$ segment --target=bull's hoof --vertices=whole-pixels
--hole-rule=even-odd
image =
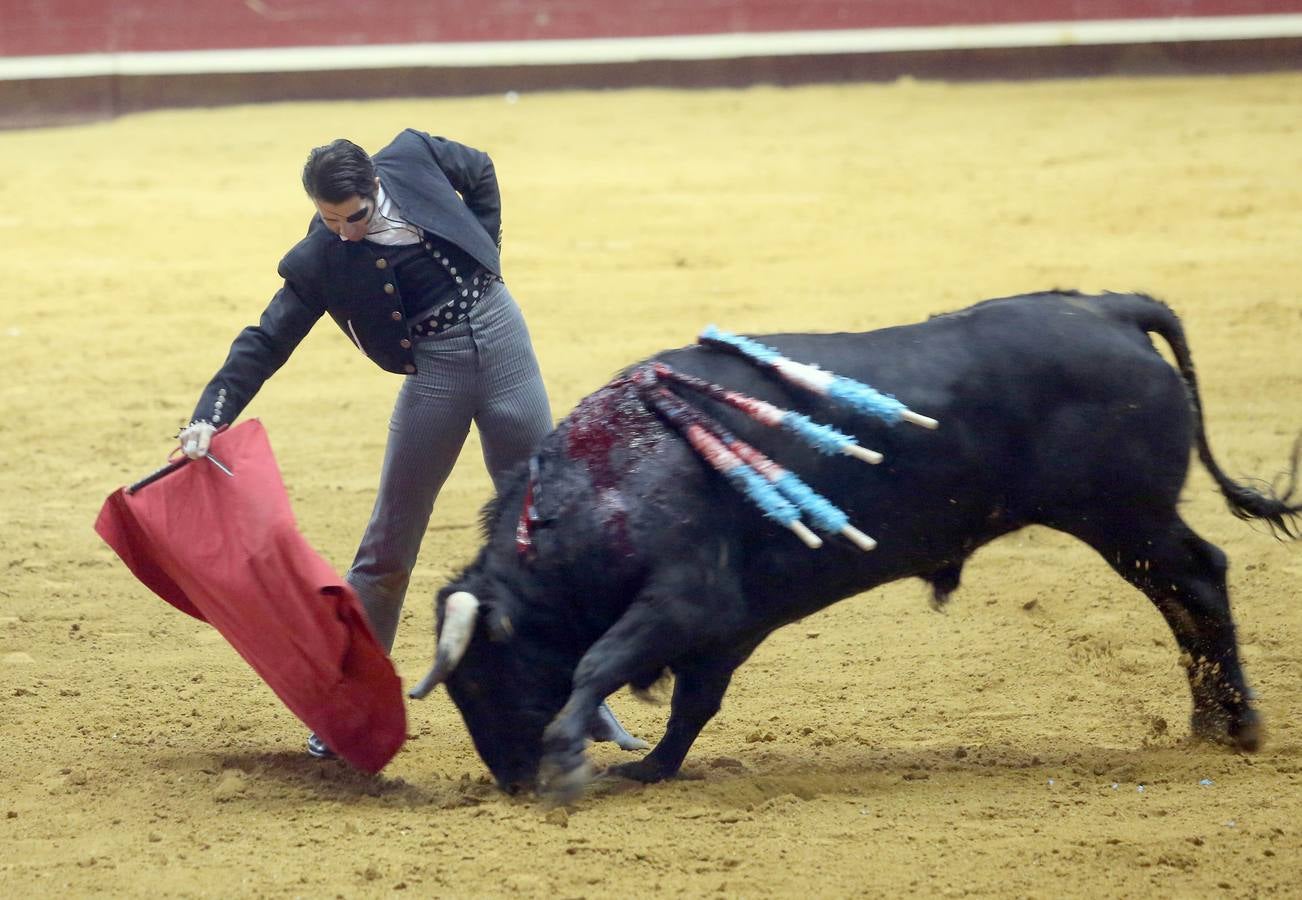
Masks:
[[[673,776],[675,772],[660,764],[648,756],[638,760],[609,767],[604,774],[611,776],[620,777],[647,784],[660,782]]]
[[[572,764],[567,767],[545,761],[543,765],[540,792],[544,799],[556,805],[568,805],[578,800],[593,777],[592,767],[585,757],[580,756],[577,764]]]
[[[1191,732],[1196,738],[1230,747],[1241,752],[1256,752],[1261,748],[1264,736],[1264,726],[1260,714],[1254,709],[1244,707],[1237,715],[1232,715],[1221,709],[1211,709],[1195,708],[1191,718]]]
[[[606,705],[602,704],[590,724],[589,731],[589,737],[595,742],[614,742],[621,750],[632,751],[648,749],[650,745],[645,741],[632,735],[626,731]]]
[[[637,751],[650,749],[650,745],[645,741],[630,734],[621,727],[616,731],[607,728],[603,726],[594,726],[590,731],[588,736],[594,742],[610,742],[615,744],[619,749],[627,751]]]
[[[613,741],[619,749],[631,752],[646,750],[650,748],[650,744],[646,741],[635,736],[626,733],[622,736],[607,739]]]

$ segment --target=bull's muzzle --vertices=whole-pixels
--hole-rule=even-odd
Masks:
[[[445,605],[443,626],[440,633],[434,663],[425,678],[408,693],[412,699],[422,699],[437,686],[445,681],[461,660],[474,633],[479,605],[478,599],[470,592],[458,591],[448,596]]]

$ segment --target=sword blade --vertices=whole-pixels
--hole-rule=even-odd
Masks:
[[[221,471],[230,477],[234,477],[234,472],[210,453],[204,457],[211,462]]]

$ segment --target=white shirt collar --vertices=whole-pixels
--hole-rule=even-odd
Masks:
[[[404,220],[397,205],[387,194],[381,185],[377,187],[376,207],[365,240],[375,243],[393,246],[409,245],[420,241],[422,237],[420,229]]]

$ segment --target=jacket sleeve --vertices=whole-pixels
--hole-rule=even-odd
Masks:
[[[219,426],[232,423],[254,397],[265,381],[282,366],[324,312],[303,301],[287,279],[261,315],[259,323],[244,328],[233,342],[225,362],[206,387],[193,413],[192,420],[203,420]]]
[[[445,138],[424,134],[424,138],[436,162],[484,229],[499,247],[501,242],[501,197],[493,163],[490,157],[484,152]]]

